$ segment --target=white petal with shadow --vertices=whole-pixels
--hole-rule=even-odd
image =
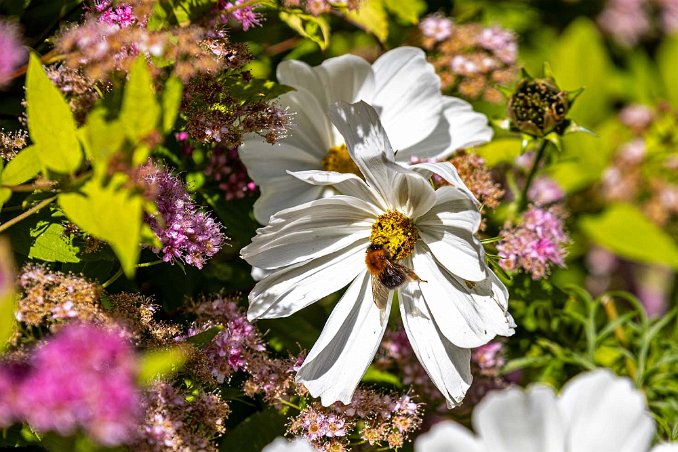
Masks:
[[[388,318],[382,316],[381,310],[377,308],[372,299],[370,276],[364,269],[349,287],[332,312],[319,337],[298,372],[296,379],[305,386],[314,397],[320,397],[323,405],[327,406],[338,400],[348,405],[359,382],[373,359],[384,333]],[[392,296],[390,297],[385,312],[390,312]]]
[[[415,452],[488,452],[481,441],[477,438],[465,427],[453,421],[445,420],[436,424],[427,432],[421,434],[415,439],[414,446]]]
[[[420,301],[425,303],[430,312],[437,321],[439,330],[447,339],[458,347],[467,348],[474,348],[486,344],[497,335],[510,336],[514,331],[509,325],[505,311],[496,299],[489,282],[477,283],[471,288],[463,282],[458,280],[439,267],[430,254],[423,246],[418,245],[412,257],[413,267],[418,276],[426,281],[419,284]]]
[[[430,178],[432,174],[436,174],[445,180],[452,186],[457,188],[463,192],[469,197],[478,205],[480,205],[480,203],[464,183],[458,173],[455,167],[449,162],[430,163],[426,162],[410,166],[410,169],[417,172],[427,178]]]
[[[367,61],[360,57],[348,54],[328,59],[321,64],[313,69],[324,86],[327,98],[328,106],[334,102],[339,101],[343,101],[351,103],[361,100],[369,100],[372,96],[375,81],[373,71],[371,66]]]
[[[447,400],[448,407],[456,406],[463,400],[472,380],[470,365],[471,350],[458,347],[445,338],[423,299],[419,286],[413,283],[409,283],[399,288],[399,298],[400,308],[406,333],[416,355],[434,384]]]
[[[330,254],[307,262],[303,262],[280,270],[270,275],[255,285],[249,296],[248,320],[286,317],[293,314],[314,302],[346,286],[351,281],[365,268],[364,260],[365,252],[368,242],[364,240],[356,243],[347,249]]]

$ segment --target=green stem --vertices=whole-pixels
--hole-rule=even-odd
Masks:
[[[276,400],[284,405],[285,405],[295,409],[300,412],[302,411],[302,408],[297,405],[294,404],[281,398],[279,398]]]
[[[15,224],[27,218],[33,214],[37,212],[57,199],[57,195],[42,201],[36,205],[25,212],[15,217],[0,225],[0,232],[2,232],[9,228]]]
[[[138,268],[142,268],[149,267],[160,264],[164,263],[165,262],[161,259],[159,260],[143,263],[141,263],[136,266]]]
[[[107,282],[102,283],[102,288],[106,288],[112,284],[123,275],[123,271],[121,266],[113,276],[106,281]]]
[[[549,142],[546,140],[542,139],[542,141],[536,155],[532,166],[526,180],[522,191],[519,199],[518,208],[519,212],[522,212],[527,207],[528,201],[528,192],[531,185],[536,174]]]

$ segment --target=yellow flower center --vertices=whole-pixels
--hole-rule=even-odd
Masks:
[[[333,171],[343,173],[352,173],[362,177],[362,175],[359,169],[349,155],[348,150],[345,144],[342,144],[338,146],[331,147],[322,162],[322,168],[326,171]]]
[[[412,254],[416,242],[418,237],[418,232],[412,220],[399,212],[390,210],[379,216],[376,221],[372,226],[372,231],[370,237],[371,244],[380,245],[387,251],[392,259],[399,260],[407,257]]]

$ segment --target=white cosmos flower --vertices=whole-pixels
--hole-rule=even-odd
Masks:
[[[338,400],[348,404],[356,387],[374,357],[386,327],[393,297],[391,290],[382,310],[375,305],[371,287],[372,277],[366,266],[366,252],[370,243],[381,243],[399,263],[413,270],[423,281],[409,281],[396,289],[406,332],[416,354],[431,378],[451,406],[462,400],[471,381],[469,349],[485,344],[497,335],[511,336],[515,325],[507,311],[508,294],[504,286],[486,265],[482,246],[474,235],[481,220],[476,201],[465,186],[450,163],[424,163],[407,168],[395,163],[392,148],[375,110],[364,102],[353,104],[338,103],[330,107],[330,117],[345,139],[351,156],[365,180],[354,174],[315,170],[292,172],[295,177],[314,186],[335,185],[339,195],[312,201],[281,211],[272,217],[268,226],[259,229],[251,244],[240,252],[251,265],[262,268],[266,275],[249,294],[249,320],[288,316],[324,297],[349,285],[328,319],[320,336],[296,375],[314,397],[320,397],[325,406]],[[434,172],[453,184],[434,190],[428,180]]]
[[[254,205],[255,218],[265,225],[272,214],[285,208],[337,193],[330,186],[306,184],[288,175],[286,171],[333,169],[343,172],[342,163],[350,162],[345,150],[341,151],[344,139],[332,125],[327,115],[328,106],[337,101],[352,103],[363,100],[376,108],[392,144],[397,151],[397,161],[407,165],[413,155],[422,158],[444,158],[458,149],[488,142],[493,135],[485,116],[474,111],[468,103],[458,98],[443,96],[440,91],[440,80],[421,49],[410,47],[400,47],[385,53],[371,65],[362,58],[350,54],[326,60],[319,66],[312,67],[298,60],[283,61],[276,70],[279,82],[297,89],[281,96],[277,102],[293,114],[294,125],[289,136],[272,146],[256,135],[247,137],[239,152],[250,176],[260,186],[261,196]],[[332,148],[339,160],[324,161]]]
[[[565,385],[560,396],[556,396],[551,388],[540,385],[533,385],[526,391],[514,388],[491,392],[478,404],[473,413],[473,426],[477,436],[459,424],[449,421],[439,423],[428,432],[419,436],[415,443],[415,452],[648,452],[655,430],[655,426],[649,413],[642,393],[633,387],[629,379],[616,376],[604,368],[578,375]],[[678,444],[655,446],[651,452],[678,452]]]
[[[275,440],[263,448],[261,452],[315,452],[316,449],[304,438],[297,438],[291,441],[283,437],[277,437]]]

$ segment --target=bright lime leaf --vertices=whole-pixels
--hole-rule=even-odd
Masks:
[[[110,244],[120,261],[125,274],[129,277],[133,276],[139,254],[140,232],[142,221],[142,206],[143,200],[140,195],[121,187],[117,184],[111,183],[107,186],[101,186],[98,181],[92,180],[82,187],[81,192],[75,193],[64,193],[59,195],[59,204],[70,220],[86,232]]]
[[[477,153],[483,158],[488,166],[492,167],[500,163],[511,162],[521,154],[521,141],[517,138],[500,138],[492,141],[491,142],[476,149]]]
[[[329,44],[330,32],[329,24],[325,18],[319,16],[317,17],[310,14],[306,14],[294,12],[281,11],[279,15],[281,20],[302,36],[311,40],[319,45],[322,50],[325,50]]]
[[[349,20],[365,30],[373,34],[377,39],[383,43],[386,41],[389,31],[389,21],[384,6],[384,0],[362,0],[359,10],[348,12],[346,16]]]
[[[49,262],[59,262],[76,263],[81,261],[78,256],[79,248],[73,245],[73,237],[69,237],[65,234],[63,225],[59,223],[52,223],[41,221],[32,229],[30,235],[33,241],[27,257]]]
[[[426,2],[422,0],[409,0],[405,1],[399,0],[384,0],[384,5],[389,12],[405,22],[412,24],[417,24],[420,16],[427,8]]]
[[[36,155],[37,151],[35,145],[25,148],[16,155],[12,160],[8,162],[0,177],[3,185],[10,186],[21,184],[35,177],[40,170],[40,162]]]
[[[12,192],[10,189],[6,188],[0,188],[0,210],[4,204],[5,203],[11,198]]]
[[[37,145],[34,151],[40,161],[46,167],[60,173],[72,173],[79,168],[82,158],[82,154],[76,131],[76,124],[69,107],[62,94],[51,82],[47,76],[39,60],[35,55],[31,54],[26,83],[26,94],[28,127],[31,139]]]
[[[167,132],[171,131],[178,114],[182,97],[183,85],[180,79],[175,76],[171,76],[167,81],[162,96],[163,120],[163,131],[167,133]]]
[[[664,39],[657,53],[657,62],[660,74],[663,81],[666,97],[673,107],[678,107],[678,35],[674,35]]]
[[[572,91],[584,86],[585,90],[576,101],[572,109],[570,116],[585,127],[591,127],[604,118],[610,107],[611,95],[610,79],[611,65],[601,37],[594,23],[585,18],[578,18],[564,32],[553,51],[550,63],[560,88]]]
[[[0,238],[0,351],[4,350],[7,343],[13,333],[15,322],[15,315],[14,317],[15,305],[14,274],[12,263],[13,261],[9,247],[9,242]]]
[[[106,121],[106,110],[102,108],[97,108],[88,115],[86,126],[84,129],[86,146],[86,150],[94,165],[106,168],[109,160],[112,155],[121,149],[125,138],[125,134],[119,120]]]
[[[185,340],[188,342],[199,347],[202,347],[206,345],[222,330],[223,330],[223,326],[219,325],[210,328],[200,333],[189,337]]]
[[[187,349],[181,346],[172,347],[172,348],[153,350],[145,353],[141,356],[140,360],[138,380],[140,384],[147,385],[156,379],[169,377],[179,371],[189,357]]]
[[[124,129],[132,141],[138,141],[157,128],[160,115],[160,107],[157,102],[152,79],[146,61],[142,55],[133,64],[129,76],[129,80],[125,86],[120,117],[119,117]]]
[[[395,375],[385,371],[380,370],[372,366],[370,366],[365,374],[362,379],[362,382],[369,383],[383,383],[393,385],[397,387],[401,387],[402,385],[399,378]]]
[[[626,204],[613,204],[599,216],[589,216],[582,218],[580,224],[583,231],[593,242],[610,250],[621,257],[641,262],[668,265],[678,270],[678,245],[666,232],[651,222],[636,207]]]

